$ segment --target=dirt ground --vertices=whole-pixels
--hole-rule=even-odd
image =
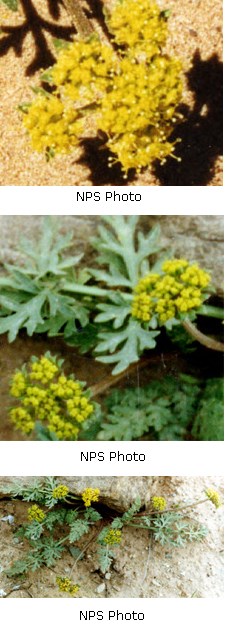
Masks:
[[[63,185],[222,185],[222,0],[157,0],[161,8],[171,10],[169,26],[168,53],[179,57],[183,63],[184,83],[182,111],[185,116],[183,122],[177,127],[175,136],[183,138],[178,148],[181,164],[170,158],[162,168],[157,164],[137,177],[130,175],[127,181],[123,179],[119,166],[109,171],[107,164],[107,152],[99,150],[99,141],[91,138],[67,157],[57,157],[47,164],[45,158],[32,150],[26,133],[22,127],[18,105],[33,98],[31,87],[37,85],[40,69],[48,67],[54,62],[53,38],[71,39],[75,34],[75,30],[61,0],[20,0],[19,12],[10,12],[4,5],[0,5],[0,81],[1,87],[0,126],[2,137],[0,149],[0,185],[54,186]],[[87,13],[99,32],[103,35],[103,6],[111,7],[115,0],[86,0]]]
[[[208,502],[194,509],[194,517],[210,530],[203,542],[188,544],[183,548],[165,548],[149,540],[147,532],[131,528],[124,530],[121,546],[115,549],[115,559],[111,572],[111,576],[107,579],[99,572],[94,543],[90,543],[85,552],[84,558],[73,569],[74,559],[68,551],[54,568],[44,569],[27,575],[25,581],[7,578],[4,571],[16,559],[23,557],[26,546],[13,536],[13,530],[26,520],[27,502],[3,500],[0,503],[0,519],[10,514],[15,517],[13,525],[1,520],[0,525],[1,531],[0,588],[3,597],[18,597],[51,598],[64,596],[56,587],[55,580],[56,576],[71,576],[72,580],[81,586],[77,597],[140,598],[178,598],[185,597],[210,598],[221,597],[223,593],[223,509],[216,509]],[[161,484],[159,494],[169,498],[170,502],[197,500],[202,495],[206,487],[214,487],[223,495],[223,479],[218,477],[207,477],[166,478],[162,477],[158,479]],[[82,550],[89,540],[79,541],[79,546]],[[103,591],[100,586],[106,585]]]

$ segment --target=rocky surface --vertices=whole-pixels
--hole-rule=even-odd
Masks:
[[[154,494],[155,489],[158,478],[150,477],[100,477],[90,477],[80,476],[78,477],[58,477],[59,482],[67,485],[71,493],[75,494],[80,496],[86,488],[99,488],[100,492],[100,496],[99,501],[105,505],[116,510],[121,511],[127,510],[134,500],[139,496],[143,505],[148,502],[149,498]],[[10,486],[18,479],[25,487],[31,484],[31,482],[38,479],[34,477],[0,477],[0,497],[3,496],[6,489],[10,492]],[[41,480],[44,477],[37,478]]]
[[[161,239],[162,247],[171,250],[176,257],[185,257],[189,259],[198,261],[201,266],[205,268],[211,273],[213,282],[217,293],[221,294],[223,287],[223,215],[217,215],[171,215],[140,215],[140,225],[147,230],[157,222],[161,227]],[[36,238],[41,226],[41,216],[4,216],[0,216],[0,263],[9,262],[16,262],[20,257],[18,248],[21,237]],[[85,259],[89,262],[92,255],[92,249],[89,244],[90,238],[95,235],[101,217],[97,215],[85,215],[53,217],[58,220],[63,233],[72,229],[74,233],[74,244],[79,254],[85,252]]]

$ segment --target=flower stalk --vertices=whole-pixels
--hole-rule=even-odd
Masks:
[[[79,35],[84,38],[88,38],[93,34],[94,28],[89,20],[86,15],[84,10],[82,6],[81,0],[63,0],[63,4],[70,15],[73,22],[77,30]]]

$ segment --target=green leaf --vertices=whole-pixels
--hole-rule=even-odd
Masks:
[[[133,288],[146,270],[149,270],[149,257],[153,254],[157,253],[161,248],[159,243],[160,229],[157,225],[145,236],[139,231],[136,237],[136,228],[139,216],[119,216],[103,216],[104,224],[99,226],[99,237],[92,240],[92,243],[99,253],[97,262],[108,267],[109,271],[107,272],[99,270],[90,270],[97,280],[101,280],[111,287],[120,286],[124,286]]]
[[[86,520],[80,519],[78,519],[72,523],[70,527],[70,532],[69,539],[70,543],[72,543],[80,539],[83,535],[87,533],[89,529],[89,522]]]
[[[141,354],[145,349],[153,349],[156,345],[156,338],[160,332],[152,330],[148,332],[136,321],[131,318],[125,328],[118,332],[106,332],[99,333],[99,338],[102,342],[99,343],[95,349],[95,353],[100,354],[107,352],[111,355],[107,355],[96,356],[96,359],[101,362],[110,364],[117,363],[112,373],[114,375],[121,372],[125,369],[132,363],[138,361]]]
[[[108,547],[103,545],[99,545],[98,548],[98,556],[100,569],[103,574],[106,574],[109,570],[112,563],[114,559],[114,554]]]
[[[0,318],[0,334],[7,332],[9,332],[9,342],[13,342],[21,328],[25,327],[29,336],[33,335],[34,332],[37,325],[43,322],[43,319],[41,314],[41,310],[46,299],[46,293],[44,290],[43,292],[26,303],[22,304],[15,313],[10,316]]]

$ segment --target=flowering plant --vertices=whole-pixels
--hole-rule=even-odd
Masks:
[[[16,537],[23,540],[23,544],[28,543],[29,547],[22,559],[15,561],[6,572],[8,577],[22,576],[29,571],[34,572],[40,568],[53,568],[56,574],[55,581],[60,591],[72,596],[82,593],[82,577],[80,583],[73,582],[73,571],[76,564],[83,558],[90,543],[96,543],[99,566],[101,575],[107,575],[113,562],[117,557],[120,544],[124,545],[124,527],[144,530],[149,534],[152,547],[152,540],[168,550],[178,547],[185,547],[187,542],[200,541],[204,540],[208,532],[207,528],[197,521],[195,515],[191,518],[190,513],[198,505],[210,500],[217,509],[222,505],[219,493],[212,488],[207,488],[204,497],[194,501],[170,503],[165,497],[158,494],[152,497],[146,510],[141,511],[142,504],[140,497],[136,499],[127,511],[116,516],[115,511],[110,513],[109,509],[98,511],[98,502],[101,498],[101,491],[97,488],[86,488],[80,496],[72,494],[67,486],[53,477],[48,477],[43,480],[38,479],[25,488],[19,481],[4,491],[14,498],[19,497],[26,502],[32,502],[27,511],[27,522],[23,523],[16,531]],[[66,548],[71,553],[72,563],[67,577],[63,576],[56,564],[64,555]],[[83,539],[85,535],[89,536],[86,544]],[[93,528],[98,531],[93,532]]]
[[[21,405],[10,409],[10,419],[15,426],[27,435],[35,431],[39,439],[64,440],[77,440],[81,430],[91,427],[92,421],[98,419],[99,411],[98,404],[90,400],[91,394],[89,390],[84,390],[85,383],[75,380],[73,375],[66,376],[61,370],[63,361],[47,352],[43,357],[37,358],[33,356],[28,364],[23,366],[21,370],[15,372],[12,379],[10,391],[11,396],[20,400]]]
[[[91,241],[96,253],[97,267],[76,269],[82,255],[71,257],[64,256],[64,249],[72,243],[71,233],[59,238],[51,218],[44,219],[43,234],[34,248],[31,242],[23,242],[22,248],[26,258],[24,265],[5,265],[7,276],[0,277],[0,334],[8,332],[10,342],[14,340],[19,330],[26,327],[28,335],[45,332],[50,336],[62,335],[68,344],[79,347],[82,353],[92,350],[94,357],[103,363],[115,365],[111,374],[116,375],[126,370],[129,365],[137,362],[145,350],[154,349],[163,326],[169,336],[177,326],[189,332],[193,340],[199,340],[204,346],[223,351],[222,343],[201,333],[194,322],[198,314],[222,318],[223,310],[219,307],[213,307],[206,302],[213,291],[210,274],[199,266],[184,259],[171,258],[171,253],[163,253],[160,243],[160,230],[156,224],[146,235],[138,230],[139,216],[113,216],[107,215],[99,226],[98,236]]]
[[[181,64],[177,59],[169,57],[165,51],[167,32],[167,17],[166,12],[161,11],[155,0],[123,0],[116,2],[110,13],[106,13],[106,23],[111,36],[110,42],[102,42],[97,33],[91,35],[89,30],[86,38],[80,35],[70,44],[61,45],[56,64],[42,76],[42,80],[49,83],[50,93],[41,89],[31,104],[22,105],[24,126],[28,130],[34,150],[46,153],[48,158],[57,153],[69,153],[79,144],[89,127],[89,120],[96,133],[100,131],[102,142],[110,150],[109,165],[119,162],[125,175],[132,168],[139,171],[157,159],[163,163],[168,156],[174,156],[175,146],[178,140],[171,141],[170,138],[177,121],[182,116],[177,112],[182,95]]]

